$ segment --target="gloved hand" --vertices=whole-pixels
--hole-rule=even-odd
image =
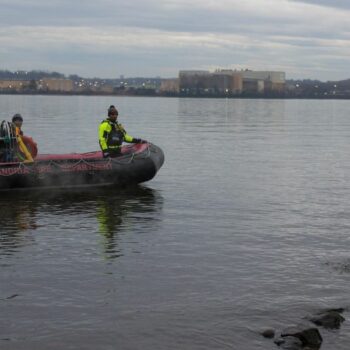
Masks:
[[[103,158],[107,158],[110,157],[110,153],[107,151],[103,151]]]
[[[149,143],[147,142],[149,141],[138,138],[134,138],[133,141],[133,143],[140,144]]]

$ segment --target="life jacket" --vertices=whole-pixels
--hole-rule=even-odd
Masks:
[[[117,129],[116,124],[112,123],[111,126],[112,129],[108,136],[107,141],[107,145],[110,147],[121,146],[123,141],[124,135],[122,131],[118,128]]]
[[[107,119],[101,122],[104,123],[108,123],[110,130],[105,130],[103,134],[104,139],[105,138],[108,148],[117,148],[121,146],[123,142],[124,138],[125,131],[123,127],[120,124],[111,122],[111,121]]]

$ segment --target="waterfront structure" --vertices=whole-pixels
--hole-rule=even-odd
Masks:
[[[191,70],[189,71],[179,71],[179,92],[183,95],[230,95],[253,94],[276,93],[283,93],[285,90],[285,72],[270,71],[232,70],[217,70],[213,72],[198,70]]]
[[[285,72],[277,71],[259,71],[245,70],[241,72],[243,80],[247,83],[247,86],[249,86],[249,82],[258,81],[261,83],[257,83],[257,92],[284,92],[286,87]]]
[[[100,94],[113,94],[114,90],[113,86],[103,81],[99,80],[88,80],[82,79],[79,81],[74,81],[74,91],[78,93],[82,93],[93,94],[93,93]]]
[[[226,97],[224,96],[269,97],[305,96],[305,94],[313,96],[321,96],[336,95],[347,96],[349,92],[344,92],[344,88],[340,89],[340,84],[331,84],[331,88],[325,88],[322,82],[314,82],[313,92],[306,84],[302,85],[296,83],[287,85],[284,72],[276,71],[263,71],[219,69],[212,72],[205,70],[180,70],[178,78],[163,79],[159,78],[126,78],[122,80],[118,79],[101,79],[97,78],[87,79],[72,74],[67,78],[57,73],[46,76],[38,76],[39,73],[30,73],[19,76],[5,75],[0,81],[0,93],[54,93],[75,94],[120,95],[152,95],[209,96]]]
[[[165,79],[161,81],[161,84],[159,90],[160,93],[170,93],[177,94],[179,91],[179,79],[175,78],[176,79]]]
[[[29,87],[30,83],[30,81],[26,80],[0,80],[0,90],[5,91],[13,91],[18,92],[24,89]]]
[[[44,78],[39,81],[39,82],[38,86],[39,90],[49,91],[56,92],[72,92],[73,90],[73,85],[74,87],[73,81],[69,79],[53,78]]]
[[[193,71],[179,71],[179,92],[182,94],[206,95],[217,94],[238,94],[242,92],[242,79],[241,75],[234,71],[230,70],[218,70],[213,73],[206,71],[200,71],[197,70]]]
[[[245,94],[263,94],[265,91],[265,82],[264,80],[248,78],[242,79],[243,81],[243,90]]]

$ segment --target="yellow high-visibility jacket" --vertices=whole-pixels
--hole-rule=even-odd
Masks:
[[[29,163],[34,162],[34,161],[31,154],[28,150],[22,139],[22,137],[23,133],[19,127],[16,127],[15,129],[17,141],[20,152],[24,153],[25,159],[23,159],[24,162],[28,162]]]
[[[117,122],[113,122],[108,119],[102,121],[99,127],[99,143],[101,148],[103,152],[109,149],[116,149],[121,147],[123,141],[129,143],[134,142],[134,138],[126,133],[126,132],[122,125]]]

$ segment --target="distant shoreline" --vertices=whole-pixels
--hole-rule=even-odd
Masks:
[[[124,97],[150,97],[185,98],[208,99],[266,99],[270,100],[275,99],[281,100],[285,99],[292,100],[292,99],[299,100],[350,100],[350,96],[329,95],[321,96],[277,96],[247,95],[232,95],[228,96],[224,95],[194,95],[170,94],[156,93],[150,94],[144,93],[131,94],[123,93],[125,94],[108,93],[86,92],[0,92],[0,95],[17,96],[17,95],[38,96],[87,96]]]

